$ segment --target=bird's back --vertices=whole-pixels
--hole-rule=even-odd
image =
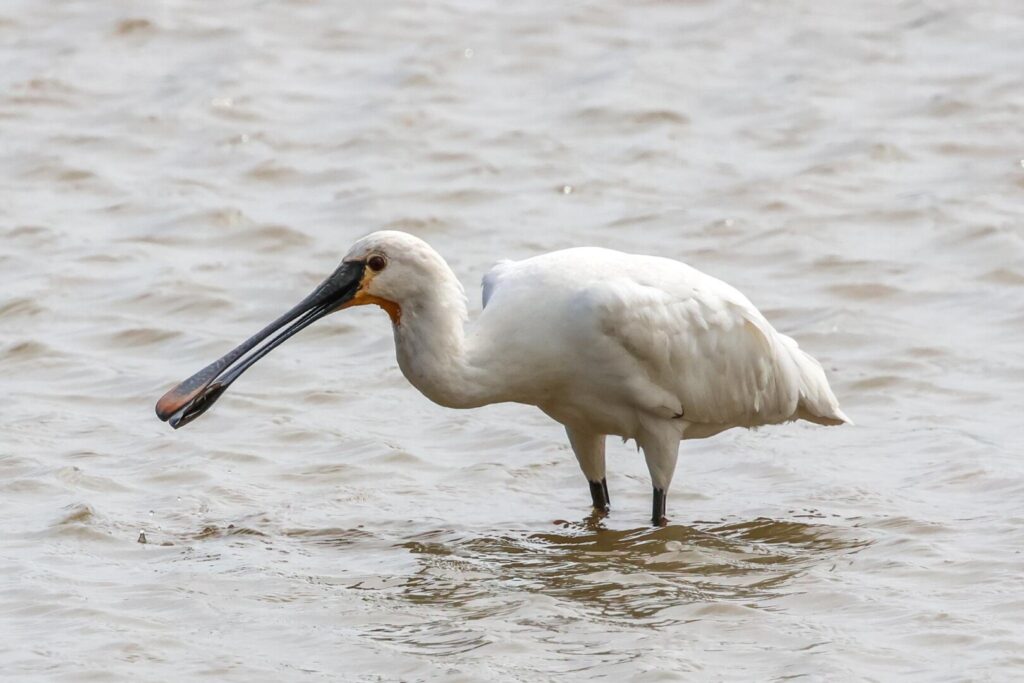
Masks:
[[[755,426],[803,418],[826,425],[847,422],[818,362],[800,349],[794,340],[776,331],[745,296],[729,285],[675,260],[588,247],[557,251],[521,261],[500,263],[484,279],[485,308],[478,327],[490,344],[499,346],[517,372],[518,400],[541,404],[527,396],[531,391],[557,393],[560,403],[568,402],[569,418],[592,411],[601,422],[624,422],[618,434],[635,426],[635,419],[674,419],[686,421],[686,438],[707,436],[735,426]]]

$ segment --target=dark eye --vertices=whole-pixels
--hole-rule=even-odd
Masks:
[[[380,271],[384,269],[387,265],[387,261],[384,256],[378,255],[373,255],[368,259],[367,264],[370,269],[374,271]]]

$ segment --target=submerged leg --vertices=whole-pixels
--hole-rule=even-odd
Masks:
[[[666,526],[668,521],[666,515],[666,505],[667,497],[665,489],[653,488],[653,495],[652,518],[652,525],[657,526]]]
[[[606,478],[602,478],[601,482],[589,481],[590,490],[592,498],[592,504],[595,509],[606,511],[610,508],[610,499],[608,493]]]
[[[680,439],[680,434],[676,431],[667,429],[662,433],[647,433],[637,437],[637,442],[643,452],[651,476],[653,489],[652,522],[653,526],[663,526],[667,525],[666,504],[667,495],[677,462]]]
[[[581,468],[589,483],[594,508],[601,512],[607,512],[610,506],[610,501],[605,473],[605,435],[565,428],[572,448],[579,462]]]

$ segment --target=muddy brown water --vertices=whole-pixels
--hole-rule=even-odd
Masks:
[[[864,680],[1019,680],[1024,673],[1024,447],[1019,431],[1024,383],[1024,7],[1012,1],[566,3],[116,2],[9,0],[0,6],[0,570],[0,675],[5,680],[127,681]],[[588,491],[559,427],[533,409],[507,405],[460,413],[433,406],[407,385],[395,364],[386,316],[378,310],[347,311],[310,328],[260,363],[202,419],[175,433],[155,419],[152,405],[163,392],[288,308],[329,272],[354,238],[380,227],[410,230],[431,242],[459,272],[476,307],[478,279],[492,262],[585,243],[678,257],[735,285],[824,364],[854,428],[789,425],[685,444],[670,498],[671,527],[648,529],[649,483],[642,460],[629,444],[610,443],[611,517],[588,519]]]

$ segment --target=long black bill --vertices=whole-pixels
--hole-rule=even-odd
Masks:
[[[345,261],[337,270],[296,306],[231,351],[168,391],[156,404],[156,414],[162,421],[166,421],[175,429],[182,427],[206,412],[231,384],[253,364],[287,339],[319,319],[338,309],[353,298],[358,290],[365,266],[363,262]]]

